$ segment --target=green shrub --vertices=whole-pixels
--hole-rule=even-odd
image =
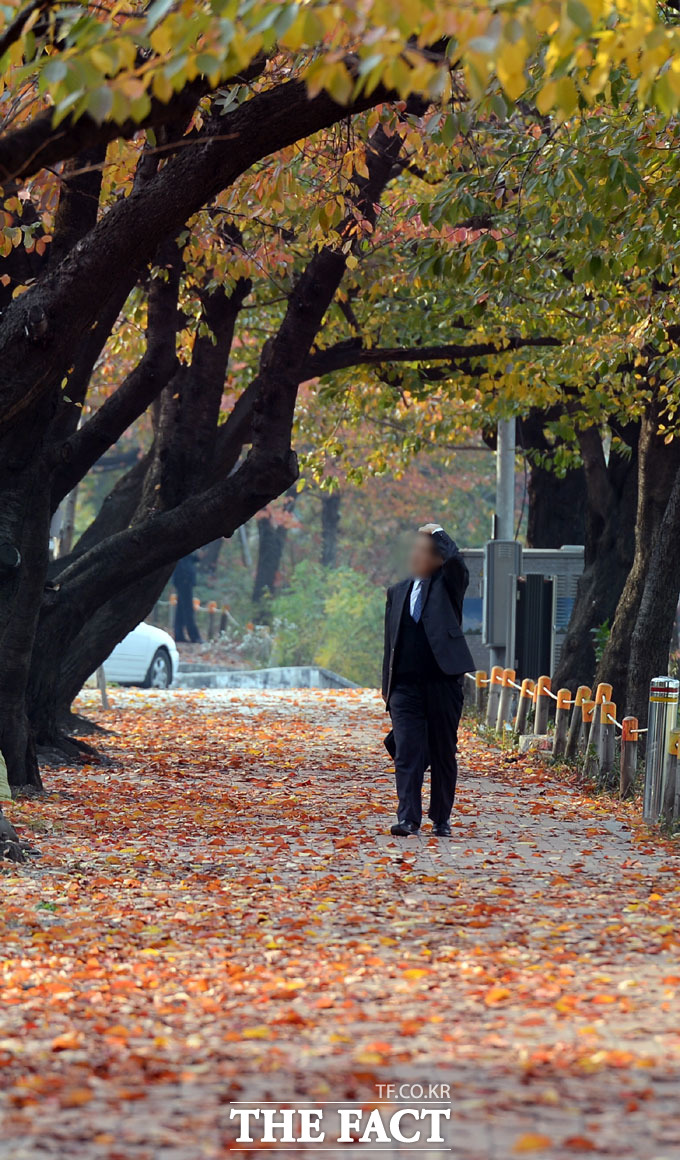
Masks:
[[[348,568],[329,569],[305,560],[296,567],[288,588],[273,600],[272,607],[276,637],[276,656],[278,663],[286,665],[317,664],[330,669],[361,685],[376,686],[379,682],[383,643],[385,593],[363,575]]]

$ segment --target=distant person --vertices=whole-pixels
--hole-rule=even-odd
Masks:
[[[175,617],[174,633],[176,642],[189,642],[198,643],[202,640],[195,618],[193,602],[193,593],[197,578],[197,567],[198,557],[197,553],[192,553],[178,561],[172,576],[172,582],[177,592],[177,603]]]
[[[469,581],[468,569],[456,544],[436,523],[420,527],[412,545],[410,560],[411,577],[392,586],[387,593],[382,692],[392,720],[392,733],[385,743],[394,757],[398,802],[397,823],[391,827],[392,834],[406,836],[418,834],[422,817],[421,794],[425,769],[430,764],[431,776],[429,813],[435,836],[448,836],[457,780],[457,734],[463,703],[463,675],[475,666],[461,629],[463,600]]]

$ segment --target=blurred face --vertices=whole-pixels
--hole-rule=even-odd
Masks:
[[[417,578],[426,579],[441,566],[442,560],[435,549],[435,545],[431,535],[418,533],[413,540],[409,560],[409,564],[411,575]]]

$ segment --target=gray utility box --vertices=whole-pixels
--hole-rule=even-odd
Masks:
[[[557,665],[583,567],[583,546],[566,546],[560,549],[528,549],[513,541],[489,541],[484,548],[462,551],[470,572],[470,584],[466,598],[464,625],[477,664],[482,668],[489,668],[489,649],[505,649],[506,664],[515,669],[520,677],[553,674]]]
[[[497,648],[507,648],[509,643],[508,629],[514,617],[514,606],[516,598],[516,584],[522,570],[522,545],[516,541],[491,540],[484,549],[483,594],[483,643],[487,646]]]

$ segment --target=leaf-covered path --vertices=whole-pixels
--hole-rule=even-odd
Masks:
[[[632,1160],[669,1160],[679,1154],[680,861],[670,845],[652,844],[632,808],[585,796],[527,761],[513,763],[466,737],[453,839],[392,839],[387,832],[393,816],[393,781],[380,744],[386,721],[378,697],[367,693],[118,693],[102,721],[117,733],[105,743],[115,765],[49,773],[50,798],[12,807],[12,817],[42,847],[41,861],[3,873],[0,925],[3,1152],[14,1159],[69,1156],[70,1160],[196,1160],[226,1155],[232,1135],[230,1100],[374,1099],[376,1082],[451,1084],[451,1155],[466,1160],[493,1160],[525,1154],[557,1160],[587,1152]]]

